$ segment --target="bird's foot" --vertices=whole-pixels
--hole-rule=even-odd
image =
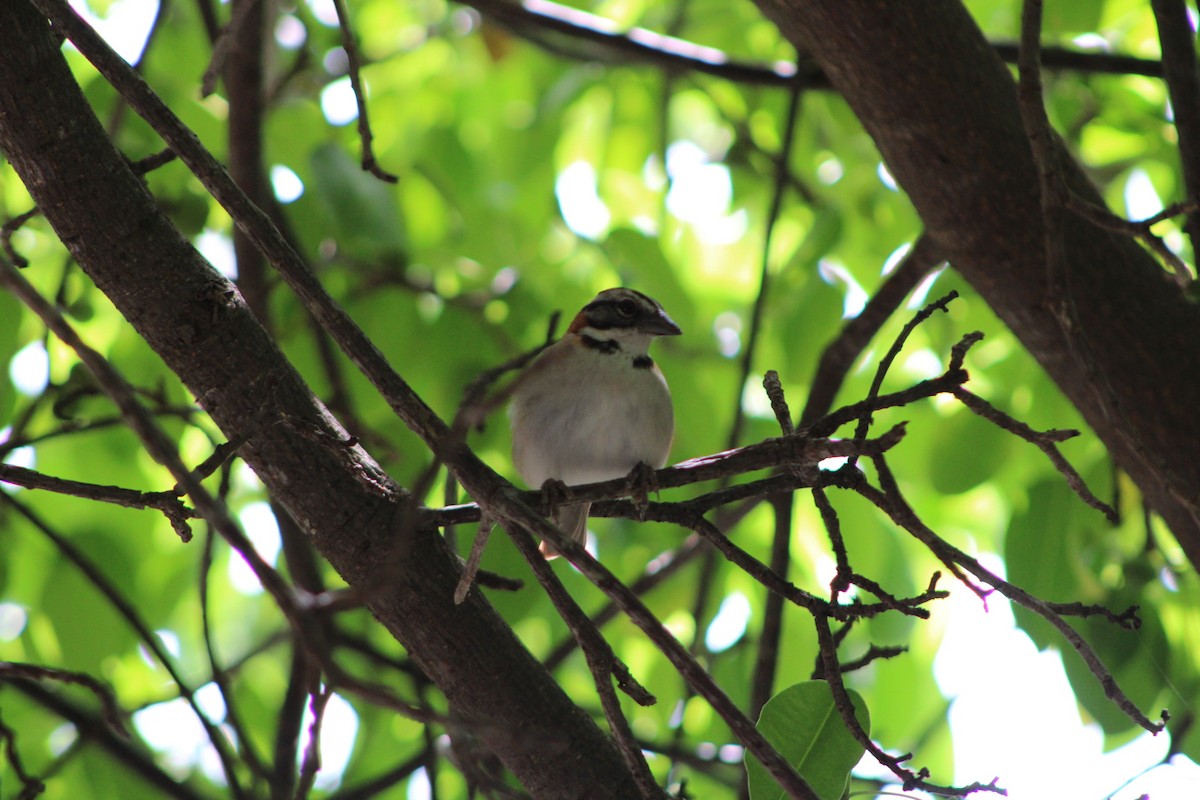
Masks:
[[[542,510],[548,518],[553,515],[556,509],[574,501],[574,494],[569,486],[559,479],[549,478],[542,485],[540,489],[542,496]]]
[[[644,462],[639,462],[630,472],[626,479],[629,493],[634,506],[638,514],[639,521],[644,521],[649,502],[649,492],[657,493],[659,488],[655,469]]]
[[[542,499],[542,509],[551,523],[559,528],[561,534],[582,542],[586,534],[587,504],[576,504],[574,492],[562,480],[551,478],[545,481],[541,487]],[[538,547],[547,560],[556,558],[561,554],[550,542],[543,540]]]

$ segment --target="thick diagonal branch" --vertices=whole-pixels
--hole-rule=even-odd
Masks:
[[[475,594],[459,607],[451,600],[459,568],[439,536],[392,523],[403,494],[335,422],[255,320],[234,288],[211,268],[172,225],[104,133],[75,82],[47,22],[24,0],[0,4],[0,148],[79,264],[190,390],[230,439],[251,431],[240,453],[323,554],[351,585],[367,583],[380,562],[392,563],[398,538],[403,546],[400,574],[367,599],[372,611],[443,690],[457,719],[477,724],[478,734],[538,797],[578,797],[597,785],[611,788],[615,796],[636,796],[636,787],[612,742],[562,691],[489,606]],[[272,259],[293,254],[261,212],[246,202],[223,170],[184,128],[177,128],[170,143],[179,152],[189,147],[185,161],[222,187],[222,196]],[[60,16],[63,26],[79,20],[64,4],[50,2],[42,6]],[[408,408],[409,422],[427,423],[428,407],[414,402]],[[92,31],[79,30],[92,46],[102,45]],[[544,747],[546,741],[567,742],[566,751]],[[528,736],[511,737],[511,730],[527,730]],[[135,97],[144,113],[145,94]],[[265,407],[272,424],[261,424]]]

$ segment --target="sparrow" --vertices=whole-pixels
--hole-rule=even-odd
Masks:
[[[515,467],[528,486],[541,487],[548,481],[559,481],[569,486],[624,477],[643,464],[658,469],[665,464],[673,438],[673,410],[669,388],[661,371],[647,352],[655,337],[678,335],[682,332],[657,301],[628,287],[603,290],[577,313],[564,336],[545,349],[518,377],[511,390],[510,416]],[[563,533],[581,544],[585,539],[590,502],[558,505],[550,519]],[[540,550],[548,559],[558,556],[558,552],[544,541]]]

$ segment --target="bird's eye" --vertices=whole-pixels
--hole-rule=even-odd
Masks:
[[[627,299],[618,302],[615,307],[619,314],[624,317],[632,317],[636,314],[637,307],[636,303],[631,300]]]

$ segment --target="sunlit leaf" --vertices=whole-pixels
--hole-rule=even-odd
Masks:
[[[810,681],[794,685],[780,692],[765,704],[757,726],[759,730],[793,766],[822,800],[838,800],[845,790],[851,769],[863,755],[864,748],[850,732],[835,705],[833,695],[825,681]],[[769,800],[786,796],[767,771],[751,756],[747,754],[746,761],[750,793],[753,800]],[[869,735],[870,725],[866,704],[857,692],[851,691],[850,695],[858,722]]]

